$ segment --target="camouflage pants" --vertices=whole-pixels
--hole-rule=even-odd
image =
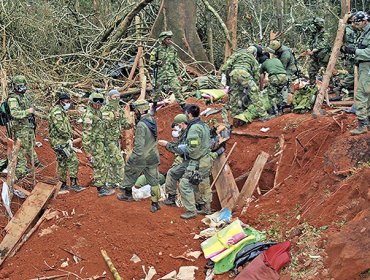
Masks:
[[[284,86],[286,86],[288,81],[287,76],[288,75],[282,74],[279,74],[275,75],[269,76],[269,83],[265,89],[264,90],[268,96],[271,106],[276,109],[277,108],[287,103],[288,92],[287,90],[283,90]]]
[[[168,170],[165,183],[165,187],[166,193],[172,195],[176,195],[177,191],[177,185],[178,181],[182,178],[186,170],[187,166],[189,162],[187,161],[183,161],[181,157],[177,157],[174,162],[170,169]]]
[[[364,121],[368,121],[368,119],[370,115],[370,62],[364,62],[359,64],[359,83],[357,91],[355,98],[356,114],[358,119]]]
[[[74,152],[72,148],[70,148],[68,144],[68,148],[70,155],[68,158],[64,157],[57,153],[56,152],[57,164],[57,173],[59,181],[64,182],[66,182],[67,178],[67,173],[69,169],[69,174],[71,178],[77,178],[78,172],[78,160],[75,151]]]
[[[107,162],[105,152],[105,144],[102,142],[96,142],[98,143],[94,143],[94,146],[92,150],[92,154],[93,160],[92,164],[93,170],[93,186],[98,187],[100,187],[105,186],[106,182],[107,174]]]
[[[160,198],[160,192],[158,176],[158,165],[144,166],[126,165],[124,173],[124,177],[122,186],[121,190],[127,189],[131,189],[133,187],[140,175],[144,175],[148,183],[151,187],[151,196],[152,202],[158,202]]]
[[[321,67],[326,68],[328,61],[326,58],[322,59],[318,56],[314,54],[315,55],[312,55],[310,64],[309,65],[308,72],[309,78],[311,83],[314,84],[316,80],[316,76],[319,75],[320,69],[323,68]]]
[[[240,69],[235,69],[230,73],[231,81],[231,86],[232,90],[229,97],[228,107],[231,112],[232,117],[240,119],[246,122],[250,122],[254,119],[258,117],[264,118],[268,116],[266,109],[263,103],[262,95],[260,95],[259,89],[257,85],[250,74],[246,70]]]
[[[28,167],[27,166],[27,157],[29,158],[30,162],[33,155],[34,159],[34,163],[38,163],[39,161],[36,153],[34,149],[35,145],[35,136],[34,131],[29,129],[30,128],[23,128],[25,129],[16,130],[14,134],[15,138],[15,140],[19,139],[21,142],[16,169],[16,177],[19,179],[25,176],[26,176],[29,171]]]
[[[354,88],[354,66],[355,62],[354,59],[348,59],[350,60],[346,60],[344,64],[345,65],[348,72],[348,75],[347,73],[342,81],[341,80],[340,86],[349,90],[355,89]]]
[[[177,77],[169,77],[165,75],[163,77],[159,75],[156,82],[156,89],[155,94],[152,100],[157,102],[163,99],[162,95],[164,94],[166,95],[171,91],[173,92],[177,102],[180,104],[185,104],[185,101],[183,95],[181,91],[181,86],[179,81]]]
[[[125,163],[120,149],[118,140],[116,141],[107,141],[106,147],[107,169],[107,182],[109,186],[119,186],[122,184],[124,175],[124,167]]]
[[[198,161],[194,160],[190,160],[183,177],[181,178],[179,187],[182,201],[185,209],[192,212],[196,211],[196,202],[201,204],[210,203],[212,198],[212,193],[210,187],[210,178],[209,180],[211,165],[211,161],[210,156],[206,155]],[[197,186],[190,183],[189,179],[191,178],[192,174],[197,168],[203,179],[201,183]]]

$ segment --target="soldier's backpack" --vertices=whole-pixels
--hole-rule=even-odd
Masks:
[[[7,99],[0,104],[0,124],[1,126],[5,126],[10,122],[11,118],[11,114]]]

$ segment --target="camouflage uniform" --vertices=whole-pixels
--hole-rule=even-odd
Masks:
[[[135,183],[135,187],[140,188],[144,186],[148,185],[148,182],[145,176],[146,175],[143,175],[139,176]],[[165,182],[165,178],[163,174],[159,173],[158,174],[158,180],[160,185],[163,185]]]
[[[169,37],[172,37],[172,32],[161,32],[159,39],[162,44],[151,52],[150,59],[150,64],[155,71],[157,71],[156,77],[154,77],[155,81],[155,93],[153,99],[154,102],[157,102],[163,99],[161,94],[170,92],[172,90],[178,103],[181,105],[186,104],[181,91],[181,86],[178,77],[180,73],[179,71],[178,58],[177,52],[174,46],[171,45],[167,46],[163,44],[163,40]],[[162,61],[160,65],[157,64],[158,61]]]
[[[233,118],[239,119],[245,122],[251,122],[254,118],[259,117],[263,118],[268,116],[263,103],[262,97],[259,92],[259,88],[257,84],[259,80],[259,68],[257,60],[250,54],[244,50],[240,50],[236,52],[229,58],[224,66],[223,71],[227,73],[230,78],[231,93],[230,93],[227,106],[230,111]]]
[[[359,70],[359,83],[355,98],[356,112],[357,117],[359,121],[359,127],[365,127],[362,131],[366,131],[366,126],[369,128],[370,110],[370,21],[365,27],[359,38],[357,43],[357,47],[355,51],[355,60]],[[360,134],[353,131],[351,131],[352,134]]]
[[[101,111],[98,109],[94,109],[90,103],[83,117],[83,122],[82,141],[84,150],[86,154],[91,154],[93,158],[92,162],[93,172],[93,186],[98,187],[104,187],[106,183],[107,171],[107,161],[105,152],[106,142],[105,143],[106,135],[106,129],[105,129]]]
[[[29,171],[27,164],[27,155],[30,159],[33,155],[35,165],[40,164],[36,153],[34,149],[35,145],[35,130],[34,132],[35,125],[31,119],[35,120],[34,119],[34,115],[27,112],[27,110],[33,105],[31,96],[27,92],[22,94],[11,93],[9,97],[8,102],[12,118],[12,128],[14,135],[15,140],[19,139],[21,142],[18,158],[16,170],[16,177],[20,178],[26,175]]]
[[[330,48],[328,35],[324,29],[324,19],[316,18],[313,24],[316,27],[309,31],[308,46],[313,53],[311,56],[311,62],[309,66],[308,72],[311,83],[314,83],[316,80],[316,76],[319,72],[320,68],[324,67],[325,69],[330,58],[330,54],[331,48]],[[317,28],[320,27],[320,29]]]
[[[194,213],[196,210],[196,202],[195,193],[199,191],[204,204],[211,204],[212,194],[210,187],[210,179],[209,179],[211,167],[211,158],[209,154],[210,150],[210,132],[207,124],[201,121],[200,118],[195,118],[189,122],[186,134],[186,141],[185,154],[190,159],[184,175],[180,180],[179,188],[183,204],[187,212]],[[189,180],[192,176],[193,172],[197,170],[200,173],[202,180],[198,186],[192,184]]]
[[[267,86],[263,91],[268,95],[270,102],[272,106],[275,110],[281,110],[286,103],[287,105],[287,100],[284,98],[287,98],[287,94],[284,96],[283,92],[286,91],[287,93],[287,85],[288,79],[283,65],[278,58],[271,58],[262,63],[260,70],[260,74],[268,73],[269,82]]]
[[[350,55],[346,54],[345,57],[344,65],[347,69],[348,73],[340,84],[340,86],[349,90],[354,88],[354,70],[355,60],[354,55]],[[356,44],[357,39],[359,35],[359,32],[355,29],[353,28],[351,24],[349,24],[348,26],[347,24],[345,31],[344,44],[345,46],[354,47]]]
[[[160,197],[160,191],[158,181],[158,166],[160,162],[159,154],[157,146],[157,126],[155,120],[149,114],[141,115],[141,120],[137,123],[134,139],[134,148],[128,160],[124,174],[124,180],[121,188],[124,192],[125,189],[130,190],[135,183],[138,177],[143,173],[148,183],[152,188],[152,202],[157,203]]]
[[[69,169],[70,177],[77,178],[78,170],[78,160],[75,152],[72,148],[72,129],[70,123],[69,118],[62,106],[58,104],[53,107],[49,114],[49,131],[50,143],[51,147],[55,150],[58,146],[67,150],[70,155],[69,157],[62,156],[62,155],[56,152],[57,164],[58,162],[57,171],[58,177],[61,182],[66,182],[67,172]]]
[[[293,55],[292,51],[289,47],[282,45],[279,49],[275,51],[275,55],[281,62],[286,71],[288,78],[289,82],[293,80],[298,70],[296,64],[294,55]]]
[[[129,129],[130,125],[126,119],[125,115],[122,109],[119,105],[119,100],[115,100],[111,99],[108,104],[102,107],[102,116],[104,123],[105,131],[107,131],[105,141],[105,149],[107,164],[107,184],[110,186],[120,186],[123,182],[124,171],[124,167],[125,163],[121,152],[120,145],[120,141],[122,128],[125,129]]]

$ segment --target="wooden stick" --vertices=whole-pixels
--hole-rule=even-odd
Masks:
[[[313,110],[313,116],[319,116],[324,97],[328,95],[327,91],[333,71],[338,57],[340,53],[340,48],[343,42],[343,38],[345,30],[345,26],[349,16],[347,13],[344,18],[339,20],[337,33],[335,41],[333,45],[329,61],[325,73],[323,77],[323,81],[320,89],[317,95],[316,101]],[[328,96],[327,99],[328,101]]]
[[[275,187],[277,184],[278,179],[279,171],[281,164],[282,159],[284,150],[285,148],[285,139],[283,133],[280,137],[279,142],[281,152],[279,158],[276,170],[274,179],[274,183],[273,187]]]
[[[269,135],[257,134],[253,133],[244,131],[232,131],[232,134],[244,136],[255,138],[264,138],[262,139],[269,138],[277,139],[280,137],[276,136]]]
[[[29,194],[31,193],[27,190],[26,190],[23,188],[15,184],[13,184],[13,188],[23,193],[27,196],[31,195]]]
[[[71,274],[59,274],[61,275],[48,276],[33,278],[29,280],[52,280],[60,278],[69,276]]]
[[[18,158],[17,158],[19,153],[21,142],[18,138],[14,146],[11,154],[11,158],[9,159],[8,168],[8,172],[7,179],[6,181],[9,188],[9,194],[10,202],[13,196],[13,186],[15,179],[15,174],[17,162]]]
[[[55,190],[54,194],[53,199],[57,199],[55,198],[57,197],[62,185],[62,182],[58,182],[55,188]]]
[[[235,179],[236,183],[237,182],[241,181],[245,179],[249,176],[250,172],[251,171],[247,171]]]
[[[112,274],[115,280],[120,280],[122,279],[118,272],[114,266],[113,262],[111,260],[106,251],[102,249],[101,252],[102,255]]]
[[[359,75],[358,70],[358,66],[355,65],[354,68],[354,98],[355,100],[356,96],[357,93],[359,80],[358,81],[359,76],[358,78]]]
[[[221,173],[222,173],[225,166],[234,149],[237,144],[237,142],[235,142],[232,147],[224,163],[217,174],[212,183],[211,188],[212,189],[219,177]]]

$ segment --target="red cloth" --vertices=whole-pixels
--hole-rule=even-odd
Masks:
[[[276,280],[280,279],[278,271],[285,265],[291,261],[288,251],[291,245],[290,241],[285,241],[272,246],[257,257],[250,263],[242,271],[234,280]]]

